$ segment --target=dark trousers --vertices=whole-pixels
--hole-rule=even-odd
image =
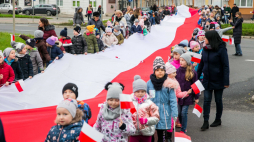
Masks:
[[[235,15],[232,15],[233,23],[235,23]]]
[[[88,22],[90,18],[91,20],[91,15],[93,14],[87,14],[88,20]]]
[[[156,129],[157,132],[158,142],[170,142],[171,141],[172,133],[171,132],[167,132],[167,130],[160,130]],[[152,137],[152,142],[154,142],[154,137]]]
[[[203,108],[204,112],[203,113],[204,120],[207,121],[209,120],[210,110],[211,103],[213,92],[214,92],[215,99],[216,105],[216,119],[221,119],[223,108],[222,97],[223,93],[223,89],[218,89],[220,90],[205,90],[204,93],[204,101]]]

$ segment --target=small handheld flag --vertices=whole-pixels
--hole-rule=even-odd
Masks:
[[[229,36],[222,35],[222,39],[224,42],[228,42],[229,40]]]
[[[14,41],[15,41],[15,35],[11,34],[10,33],[11,37],[11,42]]]
[[[195,114],[200,118],[201,115],[203,110],[198,104],[195,104],[193,111],[194,115]]]
[[[193,90],[195,94],[197,94],[204,90],[205,90],[201,82],[199,81],[201,80],[197,80],[194,84],[191,85],[191,87]]]
[[[131,98],[131,95],[121,94],[120,95],[120,103],[121,109],[130,109],[130,110],[132,114],[136,112],[136,110]]]
[[[234,43],[234,38],[230,38],[229,41],[230,41],[230,45],[233,45]]]
[[[201,59],[202,56],[200,54],[194,53],[191,59],[192,62],[200,63]]]
[[[103,134],[99,132],[95,129],[86,123],[83,123],[83,126],[81,131],[80,134],[79,138],[80,142],[101,142],[104,136]]]

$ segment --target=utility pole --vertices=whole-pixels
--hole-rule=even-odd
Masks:
[[[15,0],[12,0],[13,10],[13,34],[15,37]]]
[[[101,0],[101,21],[103,21],[103,0]]]
[[[33,11],[32,15],[33,19],[33,24],[34,22],[34,0],[32,1]]]

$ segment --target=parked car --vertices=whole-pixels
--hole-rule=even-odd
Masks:
[[[6,3],[4,4],[0,4],[0,13],[6,13],[13,14],[13,6],[10,4]],[[22,11],[21,7],[15,7],[15,14],[18,14],[22,12]]]
[[[58,13],[59,15],[60,11],[60,8],[55,4],[41,4],[39,5],[35,5],[34,8],[34,14],[33,11],[33,7],[25,8],[23,10],[23,14],[29,15],[31,14],[35,15],[36,14],[47,14],[47,16],[51,16],[51,15],[55,16]],[[58,8],[58,12],[57,11]]]

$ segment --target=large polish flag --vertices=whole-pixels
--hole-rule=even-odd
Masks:
[[[3,86],[0,90],[0,116],[3,123],[6,138],[8,142],[16,142],[18,137],[18,142],[31,142],[44,141],[48,132],[53,125],[56,117],[56,106],[63,98],[62,93],[62,89],[65,84],[69,82],[77,84],[79,92],[78,100],[82,100],[90,106],[92,113],[92,117],[89,121],[90,126],[95,123],[99,109],[98,104],[105,102],[107,91],[103,89],[107,82],[122,82],[125,86],[124,94],[132,94],[132,87],[133,77],[137,74],[141,75],[142,79],[148,82],[152,69],[153,62],[156,56],[161,56],[166,62],[170,52],[170,48],[185,39],[190,39],[193,31],[197,26],[198,17],[197,10],[189,8],[185,6],[179,6],[177,15],[172,16],[166,20],[164,20],[161,25],[152,26],[152,32],[142,38],[137,34],[132,35],[129,39],[125,40],[124,44],[115,46],[105,50],[105,52],[97,54],[83,55],[74,56],[70,54],[65,54],[63,58],[52,63],[45,71],[45,73],[34,76],[33,79],[28,79],[24,81],[25,85],[22,92],[18,92],[16,86],[13,84],[7,87]]]
[[[177,132],[175,132],[175,142],[191,142],[191,137],[183,133]]]

